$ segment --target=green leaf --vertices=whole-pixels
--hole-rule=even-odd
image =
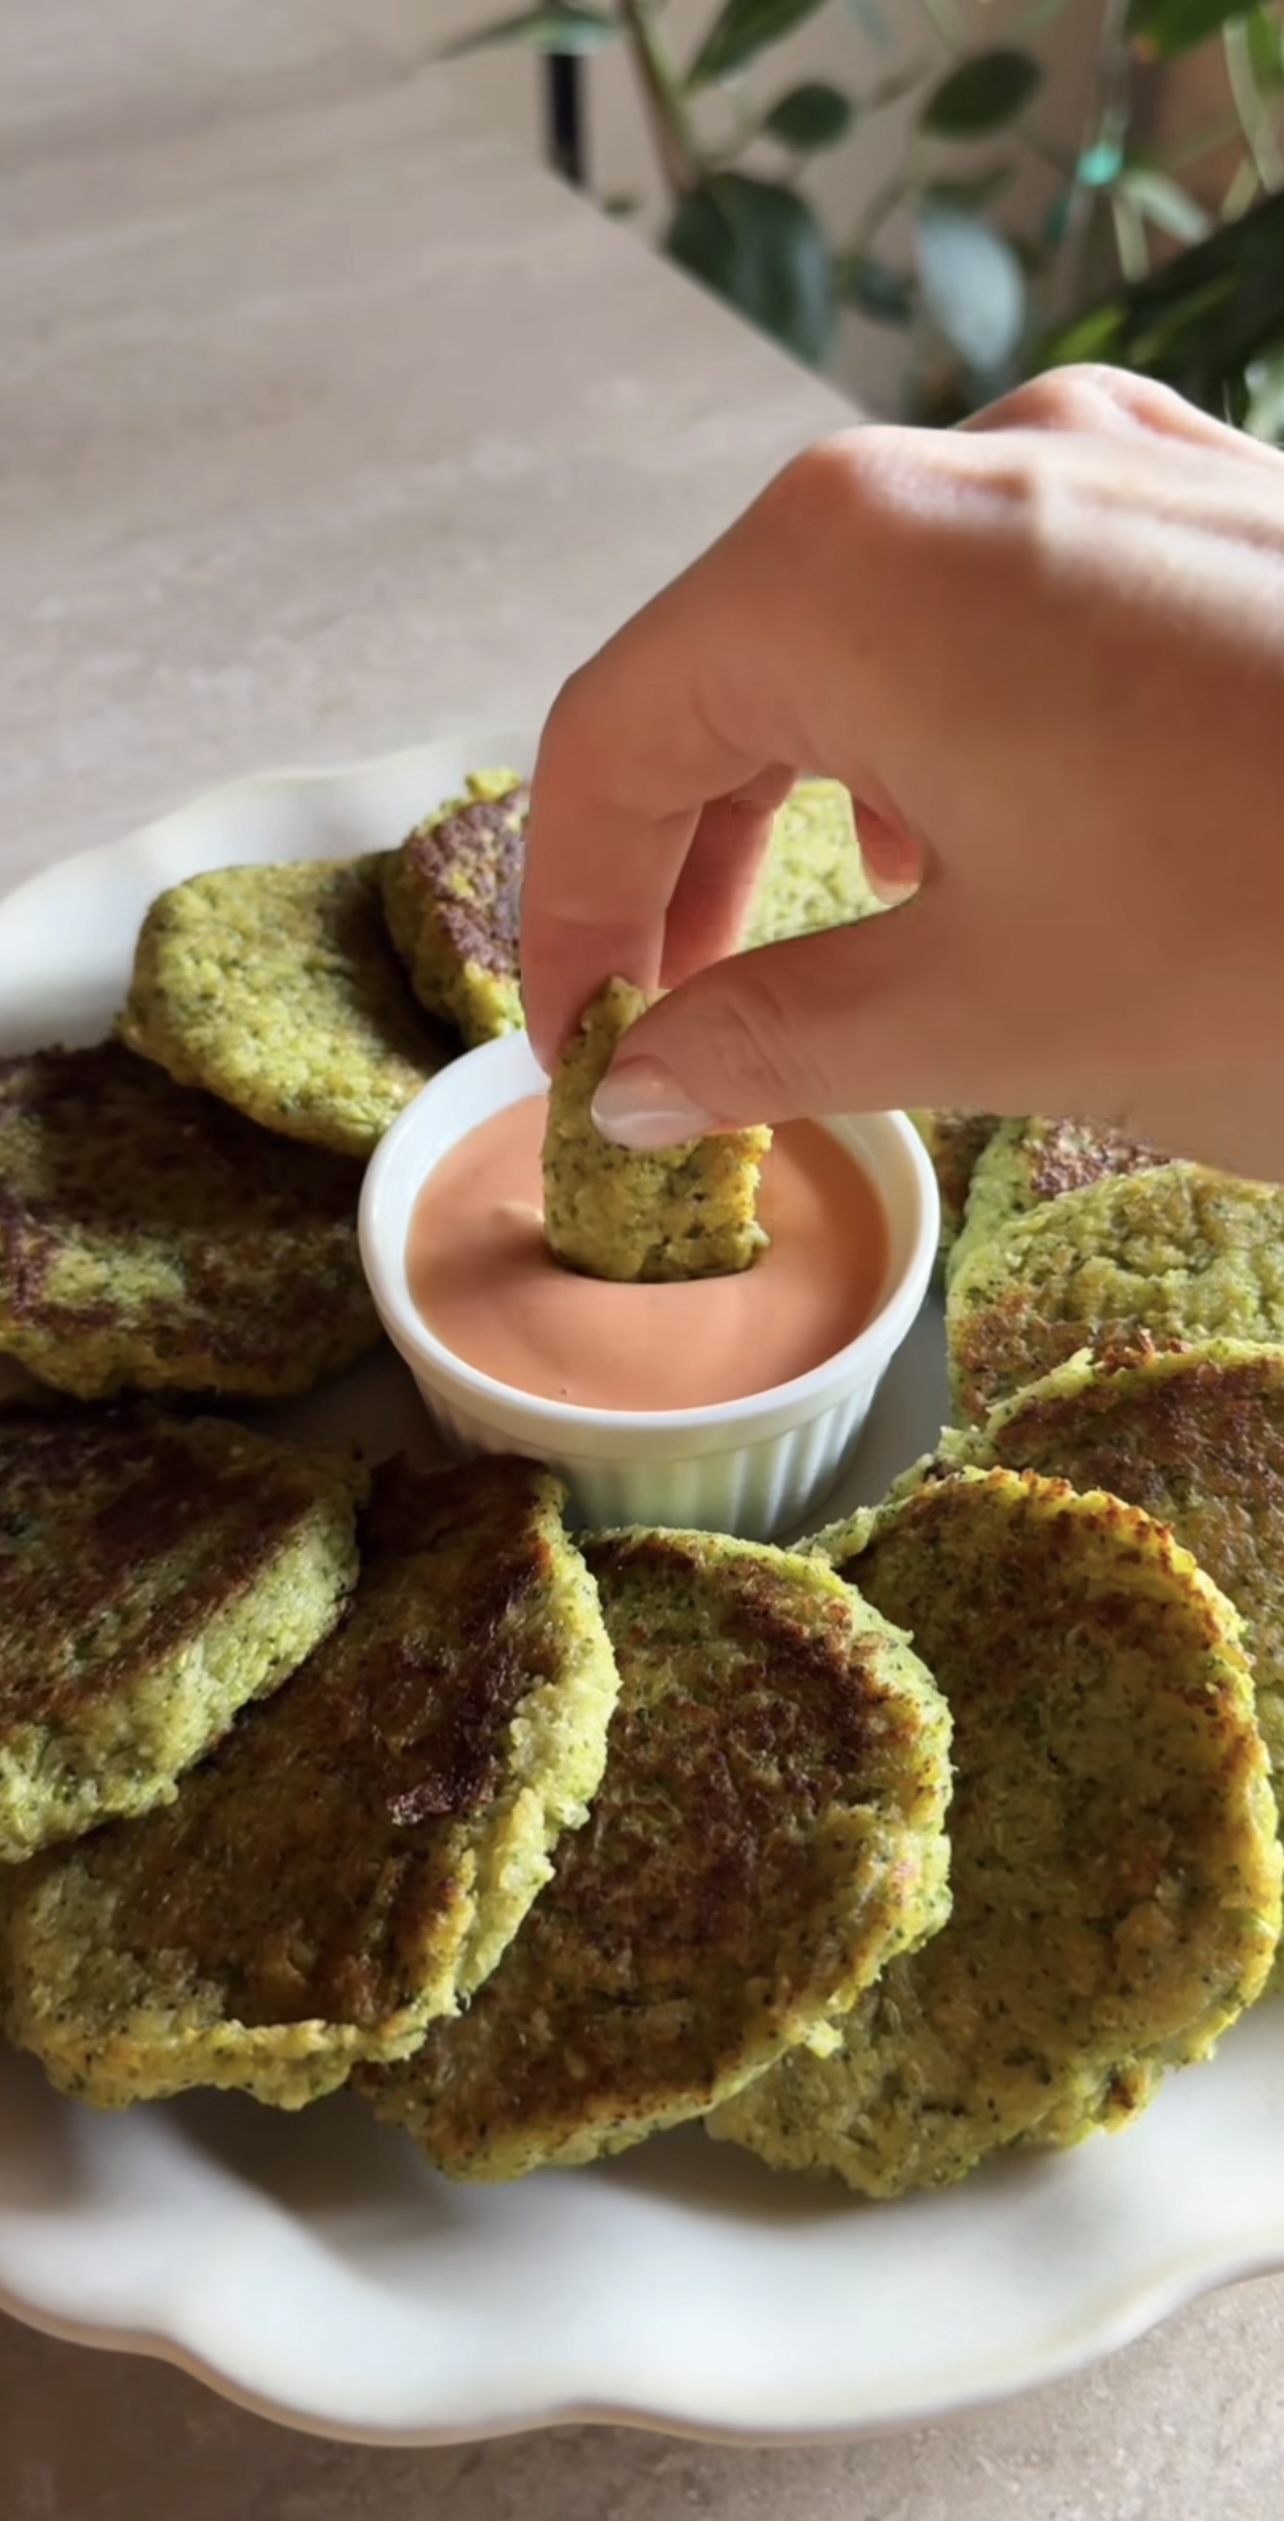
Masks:
[[[1127,30],[1140,50],[1150,57],[1171,58],[1206,41],[1229,21],[1247,15],[1246,0],[1130,0]]]
[[[621,29],[616,19],[577,0],[542,0],[542,5],[457,38],[440,50],[439,59],[459,58],[474,51],[500,46],[522,47],[540,52],[579,55],[589,54],[617,38]]]
[[[1284,348],[1273,356],[1250,363],[1245,374],[1246,406],[1242,425],[1249,433],[1269,443],[1284,443]]]
[[[1006,124],[1022,111],[1041,83],[1043,73],[1038,63],[1022,52],[1000,48],[976,54],[964,61],[939,84],[928,99],[919,121],[922,132],[944,139],[969,139],[985,135]]]
[[[994,376],[1006,368],[1020,344],[1026,318],[1026,287],[1021,262],[1009,244],[978,218],[929,204],[924,205],[915,220],[915,240],[919,283],[924,304],[941,334],[976,376]]]
[[[844,258],[835,273],[835,284],[841,301],[872,320],[895,326],[906,326],[912,319],[915,303],[912,283],[909,277],[870,254],[853,254]]]
[[[1119,189],[1126,194],[1133,207],[1153,227],[1185,244],[1198,244],[1213,231],[1214,222],[1205,208],[1170,177],[1158,170],[1135,166],[1127,169],[1120,180]]]
[[[695,58],[686,82],[689,88],[712,84],[744,66],[814,15],[827,0],[728,0]]]
[[[814,152],[834,146],[846,136],[856,121],[856,106],[846,94],[827,82],[806,82],[785,93],[768,112],[762,130],[797,151]]]
[[[793,190],[734,173],[714,175],[682,199],[665,239],[665,249],[672,259],[808,363],[818,364],[830,344],[834,318],[833,273],[828,245],[810,206]]]
[[[1068,324],[1042,344],[1036,368],[1083,362],[1128,365],[1121,352],[1126,329],[1126,316],[1122,307],[1112,306],[1092,311]]]
[[[1284,192],[1266,198],[1243,217],[1173,257],[1161,269],[1114,295],[1106,304],[1042,339],[1034,363],[1041,368],[1094,356],[1157,377],[1216,415],[1245,408],[1249,370],[1284,347]]]
[[[876,0],[846,0],[850,11],[872,45],[879,51],[886,52],[891,49],[893,38],[886,15]]]
[[[1267,102],[1284,94],[1284,29],[1268,7],[1259,6],[1254,8],[1245,23],[1245,37],[1253,76],[1259,93]]]

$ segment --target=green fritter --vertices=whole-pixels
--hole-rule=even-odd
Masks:
[[[470,775],[466,795],[435,809],[383,863],[383,897],[388,929],[424,1008],[454,1025],[469,1048],[523,1028],[518,959],[520,897],[529,793],[516,772],[500,769]]]
[[[385,929],[381,899],[381,859],[370,858],[228,868],[192,878],[158,897],[147,913],[137,945],[131,989],[116,1030],[132,1050],[159,1063],[176,1082],[215,1093],[264,1128],[351,1156],[367,1158],[390,1123],[458,1047],[420,1011]]]
[[[855,922],[884,910],[864,871],[850,794],[839,782],[809,778],[799,782],[775,816],[771,841],[754,893],[741,941],[745,949]]]
[[[919,1110],[907,1114],[923,1141],[933,1165],[940,1195],[941,1216],[938,1261],[946,1264],[961,1229],[973,1174],[981,1155],[1001,1124],[996,1114],[963,1110]]]
[[[1148,1344],[1097,1359],[1085,1351],[996,1409],[979,1431],[944,1433],[939,1456],[943,1466],[999,1466],[1067,1479],[1075,1489],[1106,1490],[1166,1525],[1242,1615],[1245,1645],[1253,1670],[1258,1720],[1271,1763],[1277,1800],[1284,1796],[1284,1348],[1216,1340],[1184,1351],[1158,1353]]]
[[[116,1042],[85,1050],[46,1050],[0,1060],[0,1349],[51,1386],[90,1400],[130,1390],[274,1396],[305,1391],[378,1343],[379,1327],[360,1265],[356,1217],[361,1169],[347,1158],[275,1139],[213,1097],[185,1089]]]
[[[91,1413],[0,1415],[0,1861],[13,1863],[113,1816],[134,1816],[173,1798],[176,1780],[224,1733],[243,1704],[273,1691],[333,1627],[356,1579],[355,1502],[363,1480],[342,1461],[277,1443],[221,1420],[172,1420],[151,1409],[120,1406]]]
[[[739,1272],[751,1264],[768,1240],[755,1217],[760,1168],[772,1141],[769,1128],[749,1128],[693,1140],[663,1152],[639,1153],[611,1144],[593,1126],[592,1101],[623,1037],[647,1006],[643,993],[617,977],[609,982],[586,1011],[551,1083],[543,1154],[544,1222],[549,1249],[566,1265],[589,1276],[616,1281],[675,1281]]]
[[[892,1954],[937,1928],[947,1911],[948,1718],[930,1679],[901,1637],[819,1565],[775,1550],[701,1534],[631,1530],[586,1542],[621,1675],[605,1777],[587,1828],[558,1849],[553,1878],[490,1982],[461,2020],[436,2027],[406,2066],[357,2077],[379,2114],[405,2126],[450,2177],[493,2181],[616,2152],[734,2092],[798,2040],[832,2044],[838,2017]]]
[[[951,1256],[949,1275],[964,1267],[971,1255],[1013,1221],[1053,1199],[1102,1179],[1153,1169],[1167,1160],[1151,1145],[1081,1120],[1037,1118],[1001,1121],[977,1156],[967,1197],[965,1219]]]
[[[1057,2148],[1126,2122],[1151,2099],[1164,2069],[1202,2058],[1266,1982],[1280,1927],[1280,1854],[1270,1781],[1237,1614],[1166,1529],[1117,1499],[1013,1471],[964,1471],[937,1478],[827,1537],[840,1572],[914,1639],[954,1714],[950,1923],[917,1953],[897,1958],[848,2020],[841,2049],[828,2059],[792,2055],[712,2124],[777,2167],[830,2170],[874,2197],[955,2182],[993,2152],[1020,2144]]]
[[[39,2056],[56,2087],[108,2108],[202,2084],[243,2089],[282,2107],[298,2107],[344,2082],[355,2060],[405,2056],[434,2017],[454,2011],[486,1978],[550,1871],[550,1847],[582,1820],[601,1774],[617,1676],[594,1585],[561,1524],[561,1485],[538,1465],[491,1458],[432,1475],[389,1464],[376,1473],[357,1590],[344,1623],[266,1703],[246,1711],[169,1808],[33,1861],[10,1905],[4,1934],[10,2036]]]
[[[1089,1344],[1121,1348],[1146,1331],[1161,1348],[1222,1336],[1268,1342],[1284,1340],[1284,1190],[1243,1181],[1187,1163],[1173,1163],[1066,1193],[999,1231],[954,1272],[946,1311],[955,1416],[975,1422],[997,1403]]]

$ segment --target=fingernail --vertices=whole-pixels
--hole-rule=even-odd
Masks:
[[[917,876],[912,879],[904,879],[894,876],[883,876],[870,869],[866,869],[867,879],[877,899],[884,908],[898,907],[914,898],[921,888],[921,881]]]
[[[717,1117],[694,1101],[667,1068],[653,1060],[642,1056],[617,1060],[599,1085],[590,1110],[595,1127],[609,1140],[638,1153],[669,1148],[719,1127]]]

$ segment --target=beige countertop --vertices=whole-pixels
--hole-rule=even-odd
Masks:
[[[35,0],[8,33],[0,106],[0,691],[0,891],[58,855],[108,839],[212,783],[270,763],[350,759],[464,725],[534,716],[570,666],[721,526],[790,451],[842,416],[836,401],[460,115],[447,81],[420,65],[445,0],[223,0],[203,13],[152,0]],[[243,2414],[157,2366],[55,2344],[0,2321],[0,2514],[15,2521],[517,2521],[980,2521],[1011,2511],[1033,2521],[1265,2521],[1284,2508],[1284,2279],[1269,2279],[1195,2306],[1103,2367],[1016,2403],[852,2447],[743,2452],[608,2431],[569,2430],[472,2449],[387,2453],[307,2441]]]

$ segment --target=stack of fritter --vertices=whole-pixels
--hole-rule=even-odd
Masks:
[[[872,2196],[944,2183],[1013,2145],[1062,2146],[1135,2115],[1167,2069],[1201,2056],[1268,1983],[1280,1934],[1280,1845],[1270,1766],[1284,1764],[1284,1192],[1230,1181],[1077,1122],[918,1114],[942,1181],[957,1428],[873,1510],[793,1553],[687,1532],[566,1533],[560,1484],[539,1464],[493,1459],[435,1473],[354,1463],[120,1394],[265,1397],[308,1389],[375,1339],[354,1236],[361,1159],[443,1058],[521,1024],[516,922],[527,797],[514,773],[485,772],[387,858],[221,872],[175,888],[148,914],[117,1042],[0,1061],[0,1351],[82,1405],[0,1406],[0,1948],[8,2027],[61,2088],[107,2108],[210,2083],[293,2109],[349,2080],[453,2177],[499,2179],[596,2158],[692,2116],[779,2166],[833,2171]],[[657,1159],[623,1158],[588,1133],[592,1087],[642,1001],[616,983],[588,1016],[555,1089],[546,1170],[551,1238],[573,1266],[655,1277],[746,1265],[758,1245],[752,1202],[764,1132]],[[807,781],[780,817],[747,932],[760,943],[871,911],[846,796]]]

